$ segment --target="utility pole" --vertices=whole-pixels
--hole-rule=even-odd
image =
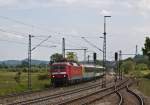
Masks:
[[[29,35],[29,40],[28,53],[28,89],[31,90],[32,89],[31,84],[31,38],[34,36]]]
[[[31,90],[32,88],[31,74],[31,52],[41,45],[43,43],[48,40],[51,36],[49,36],[44,40],[39,43],[39,44],[32,48],[31,47],[31,38],[35,36],[29,35],[29,40],[28,53],[28,89]],[[56,46],[51,46],[54,47]]]
[[[103,68],[104,66],[103,71],[103,75],[104,77],[102,79],[102,88],[106,87],[106,68],[107,70],[106,65],[106,33],[107,35],[106,30],[106,18],[110,17],[112,16],[104,16],[104,34],[103,32],[104,36],[103,49]]]
[[[65,38],[63,38],[62,41],[62,53],[64,59],[65,57]]]
[[[88,55],[88,62],[89,64],[90,55]]]
[[[136,49],[135,56],[139,55],[138,54],[138,45],[136,45]]]
[[[122,51],[120,49],[119,54],[119,73],[120,71],[119,79],[123,80],[122,79],[123,77],[123,73],[121,69],[122,57]]]
[[[84,49],[84,63],[86,63],[86,50],[88,49]]]

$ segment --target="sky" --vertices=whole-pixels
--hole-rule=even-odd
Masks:
[[[99,38],[103,36],[104,25],[104,16],[109,15],[111,16],[111,18],[107,18],[106,22],[107,40],[107,60],[114,60],[114,53],[120,50],[125,54],[135,54],[135,46],[138,45],[138,53],[142,54],[141,48],[144,46],[145,37],[150,35],[149,29],[150,25],[149,18],[150,20],[150,0],[0,0],[0,60],[10,60],[8,59],[21,60],[27,58],[28,54],[28,35],[30,34],[34,36],[32,39],[32,48],[34,47],[47,37],[51,36],[48,40],[41,45],[49,47],[38,47],[32,51],[32,59],[49,60],[50,56],[55,53],[62,53],[62,38],[64,37],[66,40],[66,48],[87,48],[88,50],[87,55],[90,55],[91,60],[93,52],[97,53],[98,59],[102,59],[102,54],[97,48],[93,47],[84,41],[81,37],[84,37],[99,48],[102,49],[103,45],[103,39]],[[83,60],[83,51],[74,51],[77,55],[79,60]],[[129,56],[123,56],[124,59]]]

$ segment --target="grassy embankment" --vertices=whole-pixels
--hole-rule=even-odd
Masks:
[[[147,96],[150,96],[150,70],[143,70],[141,71],[136,71],[132,73],[132,76],[136,76],[139,80],[139,84],[140,85],[136,86],[136,88]]]
[[[27,86],[28,74],[24,72],[21,72],[20,79],[20,83],[17,83],[14,78],[15,77],[17,72],[16,72],[0,71],[0,96],[8,94],[21,92],[26,91],[28,90]],[[45,75],[48,73],[45,71],[43,72],[38,72],[32,73],[32,89],[34,90],[38,90],[43,89],[50,84],[50,80],[48,79],[39,80],[38,77],[39,79],[39,75]]]

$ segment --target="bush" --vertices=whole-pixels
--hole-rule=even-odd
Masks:
[[[14,78],[17,83],[20,84],[21,72],[19,72],[21,71],[17,72]]]
[[[141,64],[137,64],[136,66],[136,70],[148,70],[148,66],[146,64],[142,63]]]
[[[50,84],[46,84],[45,83],[44,88],[50,88],[52,86]]]
[[[135,63],[133,61],[129,60],[128,60],[124,62],[123,62],[121,66],[121,68],[124,72],[125,74],[129,74],[131,72],[135,70]]]
[[[150,79],[150,73],[146,75],[145,74],[144,78]]]
[[[39,74],[38,76],[38,80],[47,80],[48,78],[48,74]]]

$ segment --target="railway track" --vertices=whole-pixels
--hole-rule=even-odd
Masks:
[[[122,80],[124,81],[118,81],[118,82],[115,87],[113,82],[112,84],[112,81],[107,82],[109,83],[108,88],[101,88],[100,89],[101,85],[100,83],[96,83],[92,85],[87,85],[79,88],[73,89],[67,91],[59,92],[55,94],[53,94],[46,96],[32,99],[28,100],[21,101],[9,103],[5,105],[42,105],[40,104],[49,105],[91,105],[89,104],[94,105],[92,104],[110,95],[115,94],[117,95],[118,99],[117,105],[144,105],[144,102],[142,98],[127,87],[130,87],[127,85],[131,85],[133,82],[133,81],[126,79]],[[128,94],[132,94],[130,95],[134,96],[134,100],[136,100],[136,104],[131,103],[133,104],[126,103],[127,99],[126,100],[127,96],[124,96],[121,91],[123,90],[127,90]]]
[[[133,84],[133,81],[132,83],[128,83],[125,87],[122,87],[118,89],[116,89],[116,93],[119,98],[118,105],[144,105],[144,101],[141,96],[140,96],[133,91],[129,89],[129,86]]]
[[[116,91],[116,93],[118,96],[119,97],[119,101],[118,105],[122,105],[123,101],[123,98],[121,94],[119,93],[121,92]]]
[[[64,100],[61,102],[57,103],[53,103],[51,104],[64,105],[88,105],[92,104],[97,101],[105,97],[114,93],[116,93],[120,98],[120,103],[119,101],[120,105],[121,105],[122,101],[121,102],[122,98],[123,97],[119,94],[121,93],[116,92],[119,90],[126,87],[126,86],[125,84],[129,81],[127,80],[125,81],[124,81],[116,85],[116,89],[114,89],[114,86],[112,86],[108,88],[103,89],[91,92],[91,93],[86,94],[82,95],[79,97],[79,96],[74,98],[66,99],[68,100]]]
[[[140,96],[130,89],[129,88],[129,84],[128,86],[127,84],[126,89],[125,91],[127,92],[125,95],[123,91],[124,97],[122,95],[123,99],[122,104],[120,105],[144,105],[144,102],[142,98],[140,97],[142,96]],[[126,94],[127,94],[127,95],[126,96]]]
[[[6,103],[4,104],[9,105],[24,105],[38,103],[49,100],[51,100],[60,96],[72,94],[75,92],[79,92],[84,90],[86,88],[91,89],[89,88],[93,88],[99,86],[100,87],[101,86],[100,82],[95,82],[97,83],[88,84],[85,86],[81,86],[80,88],[70,89],[68,91],[64,90],[66,91],[62,91],[56,92],[53,94],[49,94],[44,96],[38,97],[36,97],[32,99],[28,99],[24,100],[26,99],[23,100],[23,97],[25,97],[20,95],[17,97],[21,97],[21,100],[16,100],[14,103],[14,101]],[[108,81],[107,85],[108,84],[112,83],[112,79],[111,81]],[[30,92],[29,95],[31,94]],[[29,94],[24,94],[27,95]],[[55,91],[55,89],[53,90]],[[48,90],[47,92],[49,92]]]
[[[111,105],[144,105],[144,101],[141,96],[140,96],[133,91],[129,89],[129,86],[133,84],[133,82],[129,82],[131,83],[128,83],[125,85],[118,88],[117,87],[113,93],[113,90],[111,94],[110,92],[110,94],[114,95],[112,94],[116,94],[115,96],[115,98],[113,99],[111,99],[111,101],[109,100],[111,102],[114,104],[112,104]],[[104,96],[104,97],[101,97],[101,99],[105,97],[108,95],[109,95],[109,93]],[[116,102],[114,102],[116,103],[112,102],[114,99],[115,99]],[[116,98],[116,96],[117,95],[118,98]],[[108,97],[110,98],[113,96]],[[95,103],[94,105],[96,105]],[[117,100],[119,101],[116,101]]]

